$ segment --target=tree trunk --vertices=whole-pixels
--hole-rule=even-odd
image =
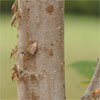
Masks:
[[[65,100],[65,90],[64,71],[64,29],[63,31],[64,25],[64,0],[18,0],[18,57],[17,61],[18,75],[19,80],[18,81],[18,100]]]
[[[90,83],[85,93],[81,99],[82,100],[100,100],[100,59],[99,62],[97,66],[96,70]],[[99,91],[95,93],[95,91],[93,94],[93,90],[94,92],[97,88]]]

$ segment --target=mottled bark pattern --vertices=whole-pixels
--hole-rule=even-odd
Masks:
[[[18,91],[18,99],[21,100],[65,100],[65,94],[64,67],[64,28],[64,0],[18,0],[18,15],[19,13],[18,22],[19,23],[18,30],[18,56],[17,65],[19,66],[18,71],[19,69]],[[29,46],[30,41],[32,43],[36,43],[36,47],[31,48],[31,45]],[[34,49],[34,52],[31,51]]]

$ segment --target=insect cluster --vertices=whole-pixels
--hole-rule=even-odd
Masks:
[[[13,4],[11,9],[14,15],[13,16],[11,20],[11,25],[14,26],[15,26],[17,18],[18,18],[18,0],[15,0],[14,4]],[[19,79],[18,70],[18,66],[15,64],[12,69],[13,71],[11,79],[14,80],[15,78]],[[18,46],[16,44],[15,48],[12,49],[10,56],[10,58],[15,57],[13,56],[17,53],[18,49]]]
[[[11,77],[13,81],[16,77],[19,78],[18,75],[18,66],[15,64],[12,69],[13,70],[12,77]],[[11,59],[15,54],[16,54],[18,49],[17,44],[14,49],[13,48],[10,56]]]
[[[11,25],[14,26],[15,26],[16,21],[18,17],[18,0],[15,0],[15,1],[11,9],[14,14],[11,20]]]

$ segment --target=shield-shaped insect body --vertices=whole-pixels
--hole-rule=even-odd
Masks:
[[[31,43],[27,46],[27,52],[31,54],[32,55],[34,55],[36,53],[37,49],[37,43],[35,42]]]

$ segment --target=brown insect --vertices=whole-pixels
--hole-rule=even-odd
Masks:
[[[14,49],[13,48],[10,56],[11,59],[14,55],[15,55],[18,49],[18,48],[17,44]]]
[[[53,14],[54,10],[54,9],[53,5],[49,5],[46,9],[47,13]]]
[[[17,12],[18,8],[18,0],[15,0],[14,4],[13,4],[11,9],[13,13]]]
[[[57,29],[60,30],[63,28],[60,26],[58,26]]]
[[[12,69],[13,71],[11,79],[14,80],[15,78],[19,79],[18,70],[17,65],[15,64]]]
[[[44,69],[43,71],[46,73],[48,73],[48,70]]]
[[[100,97],[100,89],[96,88],[98,89],[95,89],[92,93],[92,98],[94,98],[94,99],[98,97],[99,95]]]
[[[32,42],[28,44],[27,48],[27,52],[31,54],[32,55],[34,55],[36,53],[37,49],[37,43],[36,42]]]
[[[11,21],[11,25],[14,26],[15,26],[15,23],[18,17],[18,11],[16,12],[15,13],[12,18]]]

